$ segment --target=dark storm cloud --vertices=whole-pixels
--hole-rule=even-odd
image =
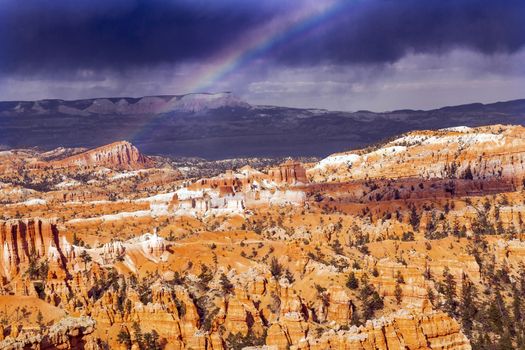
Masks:
[[[462,48],[470,49],[484,54],[505,53],[514,53],[525,45],[525,1],[519,0],[367,0],[362,1],[348,1],[343,10],[336,14],[329,25],[322,26],[294,42],[281,52],[279,59],[288,63],[316,63],[323,61],[334,63],[374,63],[395,62],[408,53],[442,53],[453,49]]]
[[[201,59],[234,42],[249,29],[256,27],[269,20],[284,9],[279,1],[225,0],[218,1],[186,0],[167,1],[157,0],[55,0],[48,0],[0,1],[0,69],[9,71],[50,69],[55,71],[68,68],[81,69],[117,69]]]
[[[164,63],[178,63],[204,60],[224,48],[234,45],[245,33],[301,6],[311,6],[315,1],[239,0],[133,0],[129,1],[119,0],[0,0],[0,71],[12,73],[57,72],[70,69],[121,70],[153,66]],[[337,12],[306,32],[302,32],[275,47],[267,53],[268,58],[287,65],[312,64],[326,62],[338,64],[394,62],[410,52],[439,53],[456,48],[467,48],[486,54],[515,52],[525,44],[525,0],[340,0],[346,4]]]

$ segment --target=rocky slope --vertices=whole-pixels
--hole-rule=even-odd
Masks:
[[[300,339],[296,345],[290,346],[289,349],[309,349],[313,350],[330,349],[353,349],[357,350],[374,349],[452,349],[471,350],[470,343],[460,329],[459,324],[443,313],[435,313],[423,314],[404,310],[400,310],[395,313],[386,317],[369,321],[366,325],[358,328],[354,327],[349,330],[332,331],[324,334],[320,337],[310,336]],[[277,345],[277,349],[287,349],[288,347]]]
[[[309,171],[310,177],[316,181],[339,181],[386,178],[465,179],[520,179],[525,177],[525,128],[518,126],[508,126],[496,125],[494,126],[473,128],[465,127],[448,128],[435,131],[418,131],[409,133],[385,143],[360,150],[334,154],[320,161]]]
[[[85,317],[74,318],[72,317],[67,317],[50,327],[39,330],[27,331],[23,331],[16,334],[11,334],[4,339],[2,333],[0,343],[0,348],[5,350],[28,349],[39,349],[43,350],[60,349],[75,349],[96,350],[100,349],[96,341],[91,338],[85,337],[94,332],[95,323],[92,319]]]

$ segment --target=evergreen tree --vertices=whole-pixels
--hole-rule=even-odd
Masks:
[[[121,330],[117,335],[117,341],[121,344],[125,345],[127,349],[131,347],[131,340],[130,336],[128,332],[124,330]]]
[[[138,343],[140,348],[142,348],[143,337],[141,328],[140,327],[139,323],[135,321],[132,325],[132,328],[134,332],[134,341]]]
[[[159,343],[159,334],[154,330],[151,331],[144,334],[143,339],[143,344],[142,349],[147,350],[160,350],[162,349]]]
[[[395,290],[394,293],[396,301],[397,304],[399,305],[401,303],[402,299],[402,290],[401,286],[399,282],[396,282]]]
[[[475,293],[476,295],[475,287],[465,274],[462,280],[461,300],[459,307],[459,313],[461,317],[461,322],[466,335],[469,337],[472,335],[473,323],[477,308],[475,302]]]
[[[508,321],[505,307],[503,299],[499,290],[496,290],[494,294],[494,298],[492,302],[489,303],[488,308],[486,314],[487,321],[489,322],[489,326],[492,331],[499,335],[503,335],[504,331],[504,326]]]
[[[384,304],[382,299],[374,288],[368,281],[368,277],[365,273],[361,279],[359,283],[361,287],[359,291],[359,297],[363,305],[363,319],[365,320],[372,319],[376,311],[383,308]]]
[[[396,278],[396,282],[402,284],[406,283],[405,282],[403,277],[400,271],[397,271]]]
[[[222,290],[223,294],[229,294],[233,292],[234,286],[229,280],[227,276],[223,273],[222,273],[220,277],[220,283]]]
[[[416,206],[412,206],[410,216],[409,218],[410,222],[411,225],[416,233],[419,229],[420,221],[420,216],[419,216],[415,207]]]
[[[445,297],[445,303],[444,308],[446,312],[455,317],[457,311],[456,288],[456,283],[453,276],[449,271],[448,267],[445,267],[443,274],[444,281],[442,286],[442,290]]]
[[[44,328],[45,324],[43,315],[41,311],[39,310],[37,314],[36,319],[37,324],[41,330]]]
[[[349,275],[347,279],[346,286],[350,289],[354,290],[358,288],[359,286],[359,282],[356,277],[354,272],[352,270]]]
[[[463,174],[462,178],[468,180],[473,180],[473,174],[470,165],[470,163],[465,170]]]

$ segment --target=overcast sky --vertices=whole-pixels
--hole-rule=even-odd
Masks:
[[[180,94],[203,91],[231,91],[251,103],[347,110],[365,109],[378,111],[402,108],[428,108],[474,102],[491,102],[525,97],[525,1],[513,0],[191,0],[0,0],[0,100],[28,100],[46,98],[70,99],[109,96],[137,96],[161,94]]]

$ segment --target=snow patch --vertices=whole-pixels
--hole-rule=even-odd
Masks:
[[[81,218],[69,220],[68,223],[90,222],[91,221],[111,221],[118,220],[129,217],[134,217],[132,218],[151,216],[153,212],[150,210],[140,210],[142,211],[126,212],[122,212],[115,214],[111,214],[94,217],[88,218]]]
[[[172,199],[175,193],[179,193],[177,192],[170,192],[168,193],[164,193],[144,198],[137,199],[136,202],[147,202],[151,203],[158,202],[170,202]]]
[[[469,127],[465,126],[458,126],[456,127],[452,127],[439,129],[440,131],[444,131],[461,132],[471,132],[473,129]]]
[[[349,166],[361,159],[361,156],[356,154],[340,154],[336,155],[332,155],[320,161],[314,168],[316,169],[320,169],[332,166],[338,166],[342,164],[345,164]]]
[[[43,205],[47,204],[47,201],[43,199],[35,198],[31,199],[29,199],[23,202],[19,203],[16,204],[19,205],[25,205],[29,206],[34,205]]]
[[[68,188],[77,186],[82,184],[78,181],[73,179],[69,179],[64,181],[63,181],[54,186],[56,188]]]

